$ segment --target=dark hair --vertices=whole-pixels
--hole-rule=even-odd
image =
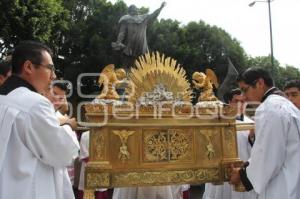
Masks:
[[[284,90],[294,87],[298,88],[300,91],[300,80],[291,80],[287,82],[284,87]]]
[[[239,74],[238,79],[237,77],[237,82],[241,82],[242,81],[249,85],[254,86],[255,86],[256,83],[258,79],[262,78],[267,86],[271,87],[274,86],[274,83],[272,78],[269,73],[265,70],[261,68],[256,68],[253,67],[249,68],[243,72]]]
[[[49,48],[45,45],[39,42],[35,41],[22,41],[14,50],[12,56],[12,73],[16,74],[20,74],[21,73],[24,62],[28,60],[32,62],[32,63],[39,64],[42,62],[42,52],[45,51],[49,53],[52,57],[52,52],[50,48]]]
[[[233,89],[230,91],[224,94],[223,98],[225,103],[229,104],[229,103],[232,99],[234,95],[241,95],[242,93],[242,91],[238,88],[234,88],[236,89]]]
[[[1,62],[0,63],[0,75],[7,76],[7,73],[12,69],[11,64],[11,62],[9,61],[3,61]]]
[[[70,85],[68,83],[59,81],[58,82],[54,82],[52,86],[53,87],[57,87],[66,92],[67,94],[69,92],[70,88],[69,89]]]

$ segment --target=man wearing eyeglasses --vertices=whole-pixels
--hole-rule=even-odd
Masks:
[[[300,109],[300,80],[289,80],[291,81],[287,82],[284,88],[284,91],[288,99],[299,109]]]
[[[284,94],[274,86],[273,80],[269,73],[262,69],[256,68],[250,68],[239,75],[238,80],[239,87],[243,92],[244,97],[248,103],[260,103],[255,112],[255,129],[256,139],[251,152],[250,159],[240,168],[232,168],[230,179],[230,184],[236,184],[240,182],[244,185],[247,191],[254,189],[257,194],[259,199],[281,199],[285,198],[292,199],[300,199],[300,169],[299,165],[300,159],[300,112],[289,100],[282,96]]]
[[[12,55],[12,76],[8,78],[0,88],[0,195],[0,199],[41,199],[73,199],[74,195],[65,196],[66,184],[64,184],[63,171],[66,166],[72,163],[72,160],[78,155],[79,145],[76,136],[69,133],[71,129],[76,127],[76,121],[71,119],[61,126],[50,101],[38,93],[44,93],[49,87],[51,82],[56,76],[54,70],[51,54],[51,50],[46,46],[38,42],[26,41],[17,46]]]

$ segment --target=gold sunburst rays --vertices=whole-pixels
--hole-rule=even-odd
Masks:
[[[142,56],[135,62],[136,68],[132,68],[128,78],[132,81],[131,88],[132,89],[128,89],[128,93],[130,93],[129,101],[135,102],[147,92],[152,92],[157,85],[161,84],[165,86],[169,92],[172,92],[174,97],[180,100],[185,101],[191,101],[191,96],[192,92],[190,88],[190,84],[186,78],[186,73],[184,69],[177,63],[177,61],[169,57],[165,57],[165,55],[158,52],[153,52],[152,54],[148,53]]]

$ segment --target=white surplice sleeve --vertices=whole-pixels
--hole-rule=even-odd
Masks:
[[[88,158],[89,156],[89,133],[91,132],[87,131],[85,132],[83,132],[81,137],[80,144],[80,151],[79,158],[81,159]]]
[[[27,117],[23,133],[26,145],[34,154],[34,155],[44,163],[54,167],[63,167],[71,164],[73,159],[78,156],[79,145],[77,140],[71,135],[67,132],[66,128],[72,129],[68,126],[60,126],[58,119],[55,114],[53,108],[50,103],[46,100],[41,100],[32,107],[30,111],[25,117]]]
[[[286,155],[287,145],[286,147],[288,129],[290,122],[287,115],[283,114],[283,110],[281,109],[280,105],[271,103],[261,109],[263,110],[257,110],[255,117],[256,140],[252,150],[251,156],[251,160],[249,165],[246,169],[247,176],[252,184],[255,191],[260,194],[264,191],[270,182],[272,178],[276,176],[280,171],[285,159]]]

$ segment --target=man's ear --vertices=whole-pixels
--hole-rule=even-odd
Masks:
[[[32,61],[26,60],[23,65],[23,71],[27,74],[31,74],[33,71],[34,66],[33,65],[31,62]]]
[[[263,78],[259,78],[257,81],[256,85],[258,85],[256,86],[260,88],[265,86],[265,82]]]
[[[4,76],[0,74],[0,86],[3,82],[4,84],[5,78]]]

